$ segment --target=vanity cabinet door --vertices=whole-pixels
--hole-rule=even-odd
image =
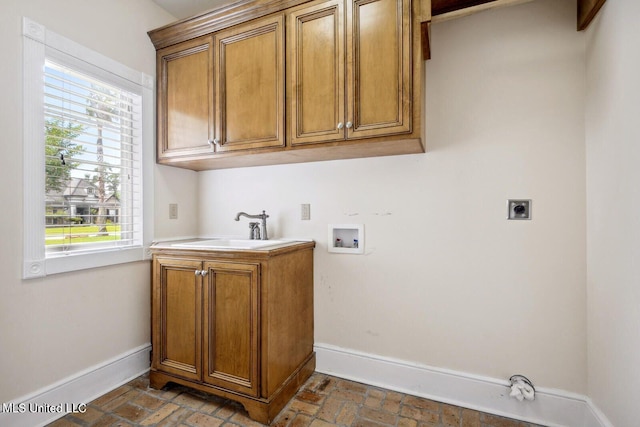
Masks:
[[[187,379],[200,380],[202,376],[201,368],[202,304],[202,277],[195,271],[200,271],[202,263],[198,261],[166,258],[159,257],[154,260],[154,274],[152,298],[152,338],[153,342],[152,359],[152,367],[157,370],[176,375]]]
[[[213,40],[210,35],[162,49],[157,52],[158,97],[157,102],[157,156],[158,160],[209,154],[213,151],[209,142],[212,138],[214,122],[213,83]]]
[[[204,294],[204,382],[215,386],[253,396],[259,396],[259,315],[258,315],[260,273],[259,264],[222,262],[204,262],[205,279]]]
[[[411,0],[347,0],[346,26],[347,32],[347,138],[371,137],[411,132],[412,71],[411,24]]]
[[[284,100],[285,96],[284,77],[284,23],[282,15],[276,15],[237,25],[215,34],[214,43],[215,47],[216,113],[216,124],[215,139],[217,152],[223,152],[273,147],[284,147],[285,142],[284,127]]]
[[[290,109],[288,113],[290,142],[292,146],[341,140],[345,138],[345,75],[344,5],[343,0],[330,0],[295,9],[288,16],[287,41],[288,56],[287,79],[289,97],[288,104]]]

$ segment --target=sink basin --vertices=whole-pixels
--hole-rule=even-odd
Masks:
[[[247,250],[252,249],[260,249],[268,247],[275,246],[287,243],[287,241],[281,240],[254,240],[232,239],[212,239],[208,240],[204,240],[191,242],[172,244],[172,247],[188,248],[195,249],[243,249]]]

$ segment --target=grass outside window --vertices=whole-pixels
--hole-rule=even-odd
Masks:
[[[85,243],[120,240],[121,238],[121,229],[120,225],[106,225],[107,232],[99,232],[99,225],[90,224],[85,225],[62,226],[56,227],[47,227],[45,234],[45,245],[55,245],[75,243]]]

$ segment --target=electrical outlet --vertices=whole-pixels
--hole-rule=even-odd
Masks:
[[[174,203],[170,203],[172,204],[169,204],[169,219],[178,219],[178,204]]]
[[[310,204],[301,204],[301,220],[310,220]]]

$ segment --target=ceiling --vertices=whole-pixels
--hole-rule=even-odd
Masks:
[[[178,19],[183,19],[220,6],[231,3],[234,0],[152,0],[157,4]]]
[[[220,6],[233,2],[235,0],[153,0],[153,1],[178,19],[183,19]],[[432,6],[433,14],[437,15],[478,5],[485,3],[493,2],[496,0],[432,0]]]

